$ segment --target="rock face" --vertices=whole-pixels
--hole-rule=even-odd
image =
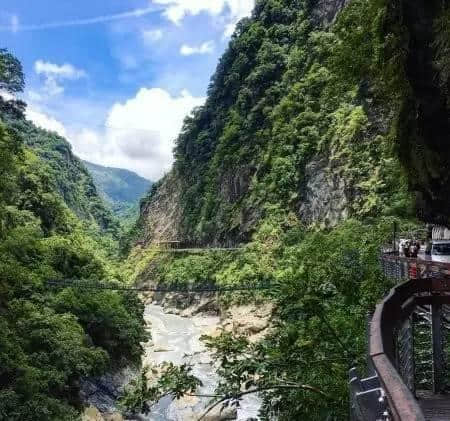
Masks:
[[[450,77],[439,69],[439,49],[436,45],[436,37],[440,35],[435,29],[437,19],[441,16],[443,8],[450,5],[448,1],[428,0],[404,0],[396,2],[399,10],[398,19],[391,24],[406,26],[408,33],[408,42],[403,49],[409,53],[406,63],[406,73],[411,89],[409,97],[404,103],[399,128],[399,149],[401,158],[409,173],[410,187],[417,192],[419,216],[426,221],[449,226],[450,192],[450,144],[448,140],[450,131]],[[448,58],[448,49],[441,53]]]
[[[95,407],[93,406],[89,406],[85,411],[82,416],[82,421],[105,421],[102,415],[99,410]]]
[[[328,25],[332,23],[335,19],[337,15],[342,9],[350,0],[318,0],[317,4],[313,10],[313,19],[317,25]]]
[[[144,228],[144,232],[142,240],[145,243],[163,241],[177,241],[182,239],[182,235],[180,231],[182,211],[180,207],[180,198],[182,186],[180,180],[176,177],[174,173],[170,173],[164,178],[162,183],[150,200],[145,202],[141,208],[141,221]]]
[[[103,414],[94,406],[89,406],[84,412],[82,416],[82,421],[124,421],[124,420],[121,414],[117,413],[109,413]]]
[[[203,413],[197,413],[193,408],[196,403],[195,398],[189,397],[185,397],[176,401],[175,404],[176,410],[183,414],[182,420],[179,421],[197,421]],[[203,419],[206,421],[226,421],[237,420],[238,416],[236,408],[222,408],[219,404],[219,406],[210,411]]]
[[[243,306],[232,306],[223,313],[221,317],[221,329],[233,333],[247,336],[251,342],[256,342],[264,337],[270,328],[270,323],[273,310],[273,305],[269,303],[259,305],[251,304]]]
[[[220,308],[216,298],[215,293],[192,293],[187,295],[180,293],[159,293],[155,294],[147,295],[144,298],[144,302],[148,304],[152,303],[160,305],[164,307],[166,312],[168,313],[180,315],[184,317],[190,317],[199,314],[217,316],[220,312]]]
[[[301,204],[299,212],[301,219],[308,225],[319,222],[327,226],[334,226],[340,221],[348,217],[349,213],[350,197],[348,189],[343,178],[338,175],[329,167],[326,159],[312,160],[306,167],[305,171],[306,185],[301,193]]]
[[[129,383],[129,381],[137,375],[138,371],[137,369],[126,368],[122,370],[114,373],[108,373],[98,378],[90,378],[84,379],[81,385],[80,398],[81,396],[82,401],[94,407],[103,413],[112,413],[117,410],[116,403],[122,392],[125,385]]]

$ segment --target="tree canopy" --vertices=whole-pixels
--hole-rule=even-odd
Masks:
[[[51,289],[47,282],[74,278],[97,280],[120,279],[111,261],[107,258],[110,253],[95,234],[114,230],[114,223],[100,199],[86,170],[72,154],[68,142],[57,135],[37,128],[24,119],[17,101],[2,99],[0,122],[0,329],[0,419],[56,421],[77,419],[81,405],[78,395],[80,379],[86,376],[102,374],[106,369],[139,362],[142,349],[140,344],[147,336],[143,326],[142,305],[135,294],[126,293],[85,291],[68,288]],[[0,88],[11,93],[19,93],[24,85],[21,65],[9,52],[0,50]]]

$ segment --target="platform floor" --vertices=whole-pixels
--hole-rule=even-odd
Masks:
[[[425,393],[421,392],[423,393],[418,393],[419,397],[419,401],[424,413],[426,421],[450,421],[450,395],[433,395],[429,393]]]

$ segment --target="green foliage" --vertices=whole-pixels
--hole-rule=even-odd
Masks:
[[[276,416],[280,420],[304,419],[313,420],[331,419],[336,420],[345,419],[348,411],[348,368],[352,366],[364,367],[366,351],[366,325],[368,315],[376,303],[392,286],[391,281],[383,277],[379,264],[379,250],[390,238],[393,221],[400,222],[403,228],[409,227],[410,223],[390,217],[367,219],[363,222],[352,218],[330,230],[307,230],[293,214],[274,206],[268,210],[268,215],[262,222],[252,241],[242,250],[232,255],[216,253],[169,257],[159,260],[153,256],[155,266],[152,275],[159,282],[193,283],[208,280],[224,286],[269,282],[272,288],[261,295],[253,292],[231,297],[234,303],[265,300],[271,300],[275,305],[271,330],[263,340],[254,344],[243,336],[225,333],[217,337],[204,337],[207,346],[213,353],[214,360],[221,362],[217,372],[221,379],[210,404],[237,405],[245,394],[259,393],[263,399],[261,418],[266,421]],[[158,384],[151,394],[136,400],[136,389],[128,398],[128,409],[139,402],[148,404],[157,400],[164,389]],[[182,386],[174,380],[172,392],[186,393]],[[230,296],[221,296],[222,305],[230,304]]]
[[[395,150],[395,126],[401,100],[406,89],[401,64],[404,59],[400,46],[404,35],[400,27],[387,31],[391,11],[385,1],[352,0],[338,16],[335,23],[327,27],[319,25],[311,17],[311,9],[317,6],[307,2],[266,0],[257,3],[252,17],[241,22],[218,66],[209,88],[206,103],[186,119],[183,130],[175,144],[175,174],[181,182],[182,233],[193,242],[203,243],[248,240],[260,219],[265,217],[267,204],[277,205],[297,213],[305,199],[306,167],[311,162],[324,163],[329,178],[339,178],[351,203],[347,212],[352,216],[371,217],[381,214],[402,216],[411,215],[411,196],[407,189],[407,182]]]
[[[122,219],[129,218],[130,222],[135,220],[138,213],[138,201],[151,189],[152,182],[144,178],[139,176],[133,172],[124,169],[105,167],[84,161],[84,164],[92,176],[98,191],[101,195],[111,206],[114,213]]]
[[[8,107],[1,115],[4,122],[10,127],[10,131],[20,138],[23,144],[39,158],[34,161],[35,169],[39,169],[41,175],[34,177],[40,179],[45,175],[45,183],[58,192],[66,204],[86,225],[90,225],[103,233],[108,233],[113,236],[118,237],[119,224],[98,194],[91,176],[81,161],[72,153],[71,146],[67,140],[55,133],[38,128],[21,116],[17,116],[12,107]]]
[[[16,93],[21,92],[24,88],[25,84],[24,79],[24,75],[22,66],[19,60],[5,49],[0,49],[0,72],[1,76],[0,81],[0,90],[5,91],[9,93]]]
[[[178,399],[182,397],[186,394],[193,394],[203,383],[191,374],[191,367],[187,365],[176,366],[171,363],[163,363],[161,366],[150,369],[146,367],[142,370],[140,376],[136,379],[131,381],[120,399],[120,403],[123,408],[133,413],[142,413],[147,414],[151,411],[151,406],[159,401],[162,397],[169,396]],[[153,382],[149,381],[153,378]]]
[[[18,102],[1,100],[0,119],[0,324],[0,419],[15,421],[30,420],[54,421],[79,419],[79,386],[81,378],[104,373],[111,366],[138,362],[142,349],[140,343],[147,339],[142,316],[143,308],[136,295],[108,292],[83,291],[68,289],[52,290],[46,282],[75,278],[103,280],[114,276],[114,267],[104,258],[109,252],[102,249],[98,240],[91,237],[92,229],[96,233],[114,230],[113,220],[108,216],[87,172],[72,154],[66,140],[36,128],[24,120]],[[0,84],[6,91],[15,92],[24,84],[20,66],[7,52],[0,51]]]
[[[207,344],[221,363],[219,373],[222,379],[216,391],[218,396],[237,397],[240,391],[262,390],[264,401],[261,419],[270,419],[274,416],[281,420],[304,419],[312,420],[335,419],[345,419],[347,415],[347,371],[350,366],[364,364],[367,315],[377,301],[393,285],[379,273],[379,248],[389,237],[392,224],[391,219],[363,223],[351,219],[329,232],[319,231],[315,232],[307,231],[287,220],[283,224],[278,216],[265,222],[248,249],[258,249],[260,259],[271,263],[265,268],[273,286],[270,296],[276,303],[273,331],[259,343],[253,344],[243,337],[225,333],[217,338],[206,338]],[[240,268],[234,267],[234,277],[241,277]],[[253,262],[254,271],[258,262]],[[301,388],[305,384],[312,388]],[[319,390],[324,396],[317,396]]]
[[[142,351],[141,343],[146,336],[142,323],[143,305],[135,294],[119,294],[109,291],[97,292],[93,295],[91,291],[84,291],[69,288],[62,291],[54,296],[53,306],[58,312],[74,314],[86,333],[92,340],[94,345],[106,350],[114,362],[119,365],[125,365],[130,363],[139,364]]]

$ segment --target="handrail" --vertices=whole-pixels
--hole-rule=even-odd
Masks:
[[[368,369],[365,377],[360,376],[356,367],[352,367],[349,371],[350,405],[350,417],[352,421],[426,421],[422,407],[423,403],[416,399],[416,387],[419,396],[425,397],[424,390],[432,386],[433,394],[440,394],[445,388],[445,359],[448,352],[444,348],[442,338],[450,316],[450,264],[437,262],[428,257],[410,258],[400,256],[385,247],[382,251],[381,262],[385,277],[401,281],[407,281],[392,288],[382,302],[377,305],[370,323]],[[428,327],[431,331],[430,342],[416,342],[415,338],[420,338]],[[423,360],[424,346],[430,347],[431,359]],[[417,354],[414,348],[418,343]],[[431,369],[432,377],[428,377]]]
[[[389,403],[389,407],[394,420],[409,421],[425,421],[423,413],[414,395],[408,388],[394,366],[395,357],[394,342],[394,323],[401,310],[402,304],[410,297],[409,292],[411,288],[416,281],[410,281],[392,289],[388,296],[377,306],[372,321],[370,328],[370,358],[384,390]]]
[[[406,263],[412,265],[420,266],[430,268],[437,268],[444,273],[448,272],[450,275],[450,263],[439,262],[432,260],[432,257],[420,255],[418,258],[412,258],[403,256],[399,256],[398,254],[390,252],[392,253],[383,253],[383,260],[387,260]]]
[[[393,288],[385,299],[377,306],[370,326],[369,351],[370,358],[387,398],[392,418],[397,421],[425,421],[424,415],[412,391],[410,391],[400,375],[396,367],[395,346],[395,332],[397,327],[410,316],[417,304],[432,304],[446,302],[450,302],[450,279],[428,279],[424,278],[411,280]],[[445,270],[449,269],[450,265],[439,264]],[[411,259],[395,257],[397,259],[406,260],[411,263]],[[429,262],[433,266],[436,262]]]

